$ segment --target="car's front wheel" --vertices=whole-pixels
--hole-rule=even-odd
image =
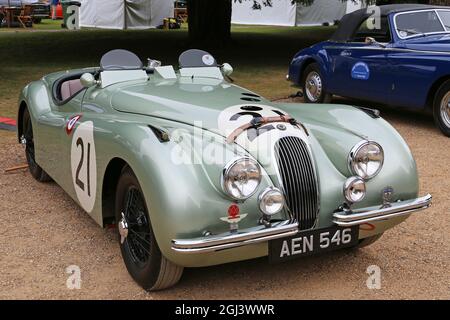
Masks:
[[[130,167],[126,166],[123,170],[119,179],[116,192],[115,214],[118,228],[119,240],[122,256],[128,271],[135,281],[146,290],[151,291],[164,289],[173,286],[178,282],[182,275],[183,267],[176,265],[164,257],[161,252],[156,241],[151,224],[146,203],[143,194],[142,190],[136,177]]]
[[[435,122],[437,126],[446,136],[450,137],[450,80],[448,80],[440,87],[436,94],[433,107],[433,111]]]
[[[303,82],[303,90],[305,102],[310,103],[330,103],[332,96],[325,91],[323,77],[319,65],[316,63],[312,63],[305,68]]]
[[[22,139],[24,139],[25,147],[25,153],[29,170],[31,174],[37,181],[42,182],[47,182],[52,180],[50,176],[36,163],[35,156],[35,148],[33,130],[31,118],[28,109],[25,109],[22,116],[22,121],[23,134]]]

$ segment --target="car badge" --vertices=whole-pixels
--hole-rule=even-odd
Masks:
[[[384,188],[382,192],[383,208],[386,208],[391,207],[394,191],[393,187],[389,186],[385,188]]]
[[[66,131],[67,135],[70,135],[74,128],[76,123],[77,123],[82,116],[83,115],[76,115],[72,117],[71,117],[67,123],[66,127]]]
[[[230,232],[233,233],[238,231],[238,223],[242,220],[247,217],[248,214],[240,214],[239,211],[239,207],[235,204],[234,204],[229,207],[228,212],[228,216],[219,219],[230,224]]]

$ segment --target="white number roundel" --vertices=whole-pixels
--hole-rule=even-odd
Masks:
[[[82,123],[78,126],[73,134],[71,148],[71,167],[72,179],[78,200],[83,209],[89,213],[92,211],[95,203],[96,193],[97,172],[95,147],[94,138],[94,127],[92,121],[87,121]]]

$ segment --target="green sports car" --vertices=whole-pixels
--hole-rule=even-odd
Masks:
[[[185,267],[208,266],[266,256],[274,263],[348,247],[365,246],[377,240],[384,232],[405,220],[412,213],[431,206],[431,195],[420,197],[416,164],[405,141],[376,111],[350,106],[325,104],[312,107],[306,104],[274,103],[250,91],[233,84],[230,76],[233,70],[229,63],[219,64],[211,54],[200,50],[188,50],[180,56],[178,70],[150,58],[145,66],[135,54],[121,49],[108,52],[102,58],[99,67],[53,73],[27,85],[20,94],[18,114],[18,139],[24,146],[31,175],[39,181],[55,180],[100,226],[115,225],[124,261],[131,276],[146,290],[164,289],[178,282]]]

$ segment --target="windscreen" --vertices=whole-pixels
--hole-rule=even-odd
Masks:
[[[196,49],[191,49],[182,53],[179,58],[179,64],[180,68],[188,68],[209,67],[217,67],[217,63],[214,57],[209,53],[205,51]]]
[[[398,34],[401,38],[404,38],[431,33],[437,33],[446,31],[444,28],[436,11],[421,11],[402,14],[397,15],[395,21]]]
[[[439,17],[440,17],[443,24],[447,31],[450,31],[450,11],[446,11],[442,10],[443,11],[438,11]]]
[[[129,51],[121,49],[117,49],[108,52],[102,56],[100,64],[102,70],[133,70],[142,69],[143,67],[142,61],[133,53]]]

